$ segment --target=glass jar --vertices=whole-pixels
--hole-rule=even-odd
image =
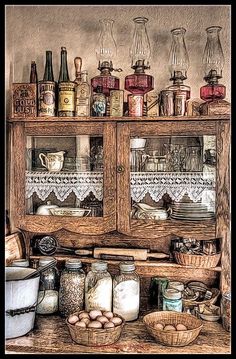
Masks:
[[[165,290],[163,294],[163,311],[173,311],[182,312],[182,296],[181,292],[175,289],[169,288]]]
[[[59,273],[55,264],[54,266],[42,272],[40,276],[40,281],[38,297],[38,304],[36,310],[37,314],[52,314],[58,311],[58,287]],[[52,257],[43,257],[39,259],[39,268],[44,266],[48,264],[55,259]]]
[[[24,267],[29,267],[29,260],[27,259],[15,259],[14,261],[13,259],[11,266]]]
[[[85,274],[82,268],[82,262],[78,259],[68,259],[65,263],[65,267],[61,274],[60,280],[59,297],[59,310],[62,316],[67,316],[77,311],[81,311],[84,307],[84,298],[85,278]]]
[[[229,292],[225,292],[227,293],[222,294],[221,305],[221,312],[222,324],[223,328],[227,331],[230,331],[231,325],[231,293]]]
[[[98,261],[91,264],[91,269],[88,273],[85,280],[85,308],[87,312],[94,309],[98,309],[102,310],[111,311],[112,305],[112,278],[110,274],[107,270],[107,263],[103,261]]]
[[[120,315],[127,321],[132,321],[137,319],[139,314],[140,298],[140,280],[138,275],[135,271],[135,267],[134,263],[130,262],[121,262],[119,266],[120,270],[120,274],[115,276],[113,282],[113,312]]]

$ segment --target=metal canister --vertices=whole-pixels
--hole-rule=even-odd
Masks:
[[[38,95],[39,99],[38,104],[38,116],[41,117],[48,117],[55,116],[56,114],[55,93],[55,89],[56,83],[52,81],[40,81],[38,85]]]
[[[186,92],[184,91],[179,91],[175,93],[174,100],[174,115],[177,116],[184,116],[186,112],[186,98],[187,100]]]
[[[134,95],[130,94],[129,96],[128,94],[128,108],[129,116],[134,117],[139,116],[143,116],[144,98],[144,96],[142,95]]]
[[[155,307],[159,310],[163,310],[163,295],[168,285],[168,279],[163,277],[152,277],[151,280],[149,290],[149,301],[150,305]]]
[[[174,92],[171,90],[162,90],[160,93],[160,115],[163,116],[173,116],[174,114]]]
[[[157,93],[153,91],[154,92],[151,92],[147,93],[146,97],[147,101],[147,116],[159,116],[159,105],[158,101],[159,101]]]
[[[110,116],[113,117],[122,117],[123,115],[123,107],[124,95],[124,91],[122,90],[111,90],[110,93]]]
[[[77,85],[73,82],[60,82],[58,85],[58,116],[61,117],[73,117],[75,114],[75,85]]]

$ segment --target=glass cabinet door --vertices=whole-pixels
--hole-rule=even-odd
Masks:
[[[125,129],[121,124],[118,134],[128,144],[117,162],[124,164],[124,173],[118,174],[117,186],[120,191],[122,205],[126,210],[126,221],[121,213],[118,223],[122,232],[146,237],[150,236],[159,237],[175,234],[180,236],[184,228],[186,233],[198,236],[205,228],[206,236],[214,236],[215,231],[216,203],[216,134],[205,134],[202,130],[193,134],[185,128],[181,132],[181,124],[176,125],[176,131],[167,131],[164,123],[156,125],[140,125],[128,124]],[[128,182],[128,188],[122,190],[118,183]],[[118,194],[118,207],[120,206]]]
[[[102,124],[94,123],[46,123],[41,122],[36,124],[27,123],[21,125],[17,124],[18,130],[18,136],[16,135],[17,131],[13,129],[13,146],[17,149],[13,173],[13,177],[16,177],[17,168],[22,175],[18,175],[18,180],[12,184],[14,200],[17,204],[16,215],[19,228],[34,232],[46,233],[64,229],[77,233],[88,234],[95,234],[104,233],[116,229],[116,217],[115,213],[116,205],[116,178],[115,174],[116,166],[116,129],[115,124],[107,123]]]

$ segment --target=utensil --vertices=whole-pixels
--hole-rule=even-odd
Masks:
[[[51,236],[43,236],[45,237],[38,238],[36,239],[35,244],[35,248],[39,250],[41,254],[46,255],[52,255],[59,249],[63,249],[61,250],[65,251],[76,254],[75,253],[75,249],[62,246],[59,245],[57,240],[55,237]],[[91,253],[85,250],[85,252],[80,254],[89,254]]]

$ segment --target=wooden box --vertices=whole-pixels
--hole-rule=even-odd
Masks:
[[[16,118],[37,117],[37,84],[33,83],[13,83],[12,86],[12,117]]]

